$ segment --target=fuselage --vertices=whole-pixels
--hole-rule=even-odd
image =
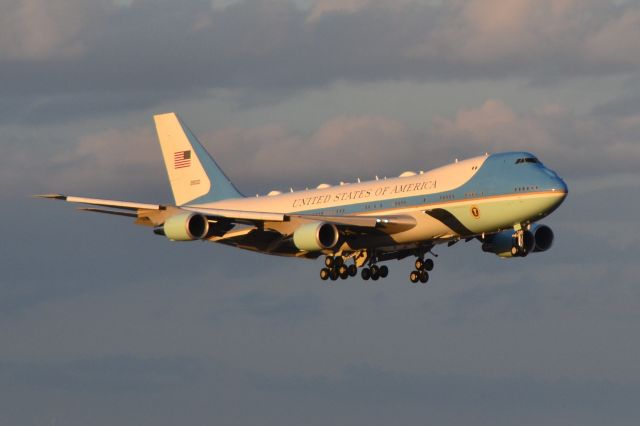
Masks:
[[[454,163],[425,172],[404,174],[400,177],[339,185],[266,196],[231,199],[210,203],[198,204],[198,207],[284,213],[294,213],[337,216],[346,215],[407,215],[415,218],[416,226],[407,231],[384,237],[378,242],[370,237],[366,239],[352,239],[349,243],[352,249],[381,244],[411,244],[426,240],[460,238],[494,232],[537,221],[554,211],[566,197],[568,190],[564,181],[554,172],[543,165],[532,154],[524,152],[509,152],[476,157]]]

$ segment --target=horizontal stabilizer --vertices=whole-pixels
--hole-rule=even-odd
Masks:
[[[41,194],[34,197],[60,200],[68,202],[115,208],[130,210],[162,210],[166,208],[165,206],[154,204],[139,203],[122,201],[91,198],[80,197],[63,195],[64,194]]]

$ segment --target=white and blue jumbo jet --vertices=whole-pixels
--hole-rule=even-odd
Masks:
[[[192,133],[173,112],[154,116],[158,137],[176,205],[149,204],[51,194],[38,196],[86,205],[79,210],[133,217],[136,224],[152,227],[154,232],[173,241],[210,241],[268,254],[316,259],[324,255],[324,266],[319,273],[322,280],[346,279],[357,275],[360,268],[363,280],[385,278],[390,270],[381,262],[415,255],[415,269],[408,274],[411,282],[427,283],[434,260],[426,257],[435,245],[446,243],[450,246],[461,240],[480,240],[483,251],[507,258],[526,256],[530,253],[546,251],[551,247],[555,235],[549,227],[535,223],[553,212],[568,195],[567,185],[555,172],[547,168],[532,154],[524,152],[510,152],[479,156],[424,172],[404,172],[399,177],[331,186],[323,183],[315,189],[283,193],[273,191],[265,196],[243,197]]]

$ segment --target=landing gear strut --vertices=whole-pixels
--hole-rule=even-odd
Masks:
[[[345,265],[343,256],[326,256],[324,260],[325,268],[322,268],[320,272],[320,277],[323,281],[329,279],[333,281],[337,280],[339,278],[344,280],[357,274],[357,267],[354,265]]]
[[[534,244],[532,233],[527,230],[520,228],[515,230],[516,232],[513,237],[513,245],[511,251],[512,256],[517,257],[526,257],[532,249]]]

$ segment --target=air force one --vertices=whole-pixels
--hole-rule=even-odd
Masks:
[[[154,115],[157,133],[175,202],[171,205],[150,204],[52,194],[38,196],[85,205],[80,210],[132,217],[136,224],[151,227],[155,234],[162,235],[173,241],[210,241],[267,254],[315,259],[324,255],[324,265],[320,271],[321,280],[347,279],[360,273],[364,280],[385,278],[390,270],[381,262],[415,256],[415,269],[409,273],[409,281],[426,283],[434,266],[432,249],[439,244],[453,245],[459,241],[479,240],[483,251],[507,258],[524,257],[531,253],[544,252],[552,246],[554,234],[548,226],[535,223],[554,211],[568,195],[567,185],[555,172],[547,168],[532,154],[525,152],[508,152],[479,156],[424,172],[404,172],[398,177],[335,185],[321,184],[317,188],[283,193],[274,190],[265,196],[244,197],[175,113]]]

